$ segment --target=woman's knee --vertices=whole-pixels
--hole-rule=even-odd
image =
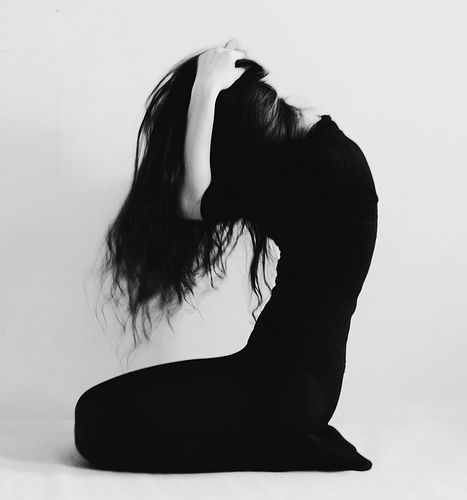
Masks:
[[[115,427],[116,418],[112,418],[112,401],[103,389],[103,386],[100,384],[89,389],[82,394],[75,405],[74,416],[74,435],[75,445],[82,456],[91,461],[105,450],[105,448],[115,440]]]

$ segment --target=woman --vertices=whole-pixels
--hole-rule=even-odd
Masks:
[[[172,362],[123,374],[90,388],[78,400],[75,411],[75,440],[78,451],[98,469],[154,472],[190,472],[248,470],[368,470],[373,464],[328,423],[335,410],[341,389],[346,359],[346,344],[352,315],[371,261],[376,237],[378,199],[370,169],[360,148],[342,132],[328,114],[312,124],[306,122],[304,111],[285,102],[263,79],[267,72],[230,41],[223,47],[207,50],[176,65],[155,87],[139,132],[133,185],[106,238],[107,250],[103,271],[112,273],[114,301],[118,292],[127,299],[135,345],[141,341],[136,325],[137,313],[143,311],[150,323],[149,302],[154,299],[161,315],[170,317],[202,277],[224,277],[226,251],[233,248],[246,228],[252,243],[250,282],[260,304],[262,299],[258,278],[258,267],[264,272],[272,240],[281,248],[276,280],[270,298],[258,318],[245,348],[228,356]],[[150,338],[143,320],[143,338]]]

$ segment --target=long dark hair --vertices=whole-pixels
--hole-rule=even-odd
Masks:
[[[242,218],[212,222],[184,219],[178,213],[178,195],[184,170],[184,147],[188,108],[197,68],[198,53],[184,59],[173,66],[161,80],[146,100],[146,110],[138,132],[132,185],[117,215],[108,228],[104,241],[105,252],[100,270],[102,285],[107,276],[111,279],[110,292],[107,301],[112,300],[117,307],[124,304],[127,318],[120,322],[125,334],[127,322],[131,318],[134,349],[144,341],[150,339],[153,317],[166,317],[170,326],[170,318],[194,291],[199,279],[209,276],[211,286],[215,288],[214,278],[224,278],[226,274],[226,258],[231,252],[246,229],[250,237],[252,254],[249,270],[250,285],[257,298],[257,305],[252,312],[253,318],[263,299],[260,287],[258,271],[261,266],[263,279],[270,292],[272,289],[266,278],[266,263],[271,257],[271,242],[261,224],[248,218]],[[235,157],[245,169],[254,167],[245,158],[257,158],[251,151],[260,151],[263,146],[285,143],[302,133],[301,124],[302,111],[279,97],[275,89],[262,79],[270,72],[255,61],[245,58],[237,61],[236,65],[247,69],[232,86],[220,92],[216,101],[211,147],[211,168],[213,175]],[[140,334],[136,325],[140,316],[142,328]]]

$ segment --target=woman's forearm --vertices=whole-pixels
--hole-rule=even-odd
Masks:
[[[201,219],[200,208],[201,199],[211,180],[210,156],[212,131],[214,119],[215,105],[218,93],[213,87],[199,83],[195,80],[192,90],[187,116],[187,125],[184,152],[185,171],[179,200],[181,213],[184,217],[192,219]]]

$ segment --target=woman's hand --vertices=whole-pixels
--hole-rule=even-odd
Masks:
[[[198,55],[197,72],[194,85],[203,89],[208,89],[216,93],[228,88],[244,73],[245,68],[235,67],[235,62],[239,59],[246,58],[246,53],[243,49],[238,49],[236,40],[232,39],[227,42],[224,47],[216,47],[208,50]]]

